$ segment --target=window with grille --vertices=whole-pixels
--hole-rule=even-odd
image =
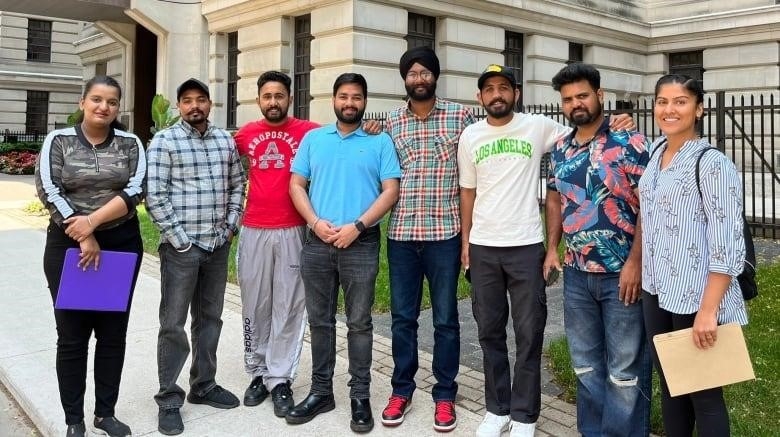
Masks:
[[[27,60],[37,62],[51,62],[51,29],[52,23],[47,21],[28,19],[28,26],[27,49]]]
[[[683,52],[671,53],[668,55],[669,63],[669,74],[683,74],[699,81],[703,86],[703,75],[704,71],[703,64],[703,51],[693,51],[689,52]]]
[[[568,59],[566,63],[567,64],[578,62],[583,62],[584,57],[583,54],[584,47],[582,44],[571,42],[569,42],[568,52]]]
[[[237,83],[239,78],[237,70],[237,61],[239,52],[238,47],[238,32],[228,33],[228,43],[227,62],[228,66],[227,79],[227,111],[226,126],[229,128],[235,128],[237,123],[237,108],[238,104],[237,93]]]
[[[405,38],[407,42],[407,48],[409,49],[417,47],[428,47],[435,50],[435,42],[436,18],[419,14],[409,13],[408,16],[408,32]]]
[[[513,73],[521,93],[517,104],[518,108],[522,107],[523,62],[523,34],[507,31],[505,31],[505,47],[503,52],[504,58],[504,65],[510,69]]]
[[[30,134],[37,133],[46,133],[48,129],[47,125],[49,100],[49,92],[45,91],[37,91],[27,90],[27,100],[26,121],[25,125],[26,129],[26,133]]]
[[[314,38],[311,34],[311,14],[295,17],[294,52],[294,117],[301,119],[309,119],[309,110],[311,98],[310,90],[311,58],[311,42]]]

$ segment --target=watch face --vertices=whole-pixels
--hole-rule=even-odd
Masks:
[[[354,223],[354,224],[359,232],[363,232],[365,230],[365,226],[360,220],[356,220]]]

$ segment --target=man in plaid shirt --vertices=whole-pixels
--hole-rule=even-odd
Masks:
[[[193,349],[188,402],[222,408],[233,408],[239,405],[238,398],[215,382],[217,348],[222,325],[221,317],[224,299],[230,243],[237,230],[244,200],[244,175],[235,144],[229,133],[210,124],[208,120],[211,104],[208,86],[195,79],[189,79],[177,88],[177,105],[182,119],[173,126],[156,134],[148,150],[148,185],[147,206],[150,216],[161,232],[159,251],[161,264],[161,282],[160,325],[157,356],[160,391],[154,396],[159,407],[158,430],[167,436],[183,433],[183,425],[179,410],[184,401],[184,391],[176,382],[189,353],[188,339],[184,328],[190,304],[192,308],[191,332]]]
[[[386,130],[393,138],[402,170],[399,199],[390,216],[387,249],[391,294],[393,371],[392,382],[393,391],[381,420],[385,426],[397,426],[403,421],[416,386],[414,380],[418,365],[417,331],[424,277],[428,280],[432,310],[435,341],[432,368],[436,381],[432,394],[435,404],[434,429],[443,432],[452,431],[456,425],[454,406],[457,390],[455,379],[459,367],[460,338],[456,295],[459,275],[461,246],[457,165],[457,150],[459,137],[463,129],[474,122],[473,114],[464,106],[436,97],[435,90],[440,71],[439,62],[434,50],[420,47],[408,50],[401,58],[399,68],[409,98],[407,104],[391,112],[386,121]]]

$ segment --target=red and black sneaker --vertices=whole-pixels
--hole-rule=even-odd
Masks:
[[[454,404],[454,401],[435,401],[434,430],[441,432],[449,432],[455,429],[457,421]]]
[[[388,403],[382,413],[382,424],[385,426],[392,427],[400,425],[404,420],[406,413],[411,409],[411,399],[398,395],[392,395],[389,399]]]

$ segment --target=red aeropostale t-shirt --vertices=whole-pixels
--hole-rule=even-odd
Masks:
[[[249,158],[249,186],[246,206],[242,225],[257,228],[286,228],[305,224],[304,220],[298,213],[289,197],[290,166],[302,139],[307,132],[320,126],[315,123],[288,116],[285,123],[279,126],[270,126],[263,120],[251,122],[243,126],[234,137],[240,154]]]

